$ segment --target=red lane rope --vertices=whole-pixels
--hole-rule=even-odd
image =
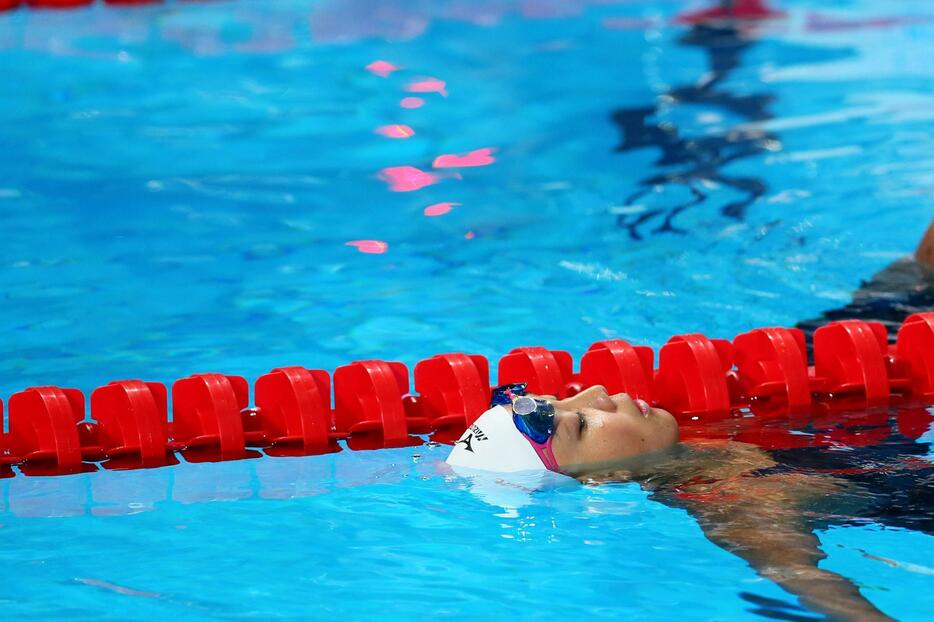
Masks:
[[[159,383],[122,379],[94,389],[90,397],[90,418],[85,418],[85,395],[78,389],[47,386],[27,388],[9,398],[9,431],[0,438],[0,476],[12,476],[14,464],[26,475],[66,474],[98,469],[148,468],[178,463],[177,452],[191,462],[233,460],[260,456],[259,448],[273,456],[321,454],[341,450],[338,440],[345,439],[350,450],[419,445],[424,434],[439,442],[451,442],[488,407],[491,391],[489,362],[483,356],[449,352],[418,362],[414,368],[414,393],[410,391],[408,368],[402,363],[377,360],[354,361],[332,372],[294,367],[277,368],[255,380],[251,407],[249,382],[243,377],[206,372],[175,381],[171,387],[172,422],[168,422],[168,387]],[[538,346],[515,348],[498,361],[498,383],[527,382],[530,392],[566,397],[600,383],[612,393],[625,392],[671,411],[682,425],[684,437],[731,437],[773,448],[810,444],[859,443],[876,437],[864,427],[884,427],[890,414],[875,409],[900,406],[900,434],[920,436],[932,418],[921,405],[934,403],[934,312],[911,315],[900,327],[895,345],[889,346],[883,324],[854,320],[836,321],[820,328],[814,334],[814,365],[808,367],[804,336],[799,329],[760,328],[737,336],[732,342],[698,334],[676,335],[659,349],[657,369],[653,349],[619,340],[598,341],[585,352],[575,373],[571,354]],[[801,423],[803,415],[810,424],[824,416],[829,432],[804,437],[768,424],[777,420]],[[855,432],[826,421],[827,413],[863,409]]]

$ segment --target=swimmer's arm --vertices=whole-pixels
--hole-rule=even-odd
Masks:
[[[934,269],[934,221],[932,221],[915,252],[915,258],[920,264],[929,268]]]
[[[804,605],[835,620],[892,620],[864,597],[849,579],[818,567],[818,562],[827,556],[821,551],[819,541],[804,522],[788,515],[787,505],[771,504],[766,499],[756,498],[752,504],[740,502],[727,508],[714,503],[702,508],[688,508],[698,520],[706,536],[717,545],[747,561],[760,575],[773,581],[785,590],[799,597]]]

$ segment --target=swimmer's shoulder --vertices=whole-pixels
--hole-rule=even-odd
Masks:
[[[685,450],[683,454],[684,459],[694,463],[694,470],[702,469],[713,479],[724,479],[738,476],[751,472],[774,467],[777,463],[768,453],[761,448],[751,444],[731,440],[717,439],[693,439],[682,443]]]
[[[921,262],[915,257],[907,256],[895,261],[876,274],[868,281],[864,281],[853,297],[854,304],[862,304],[869,301],[890,298],[902,298],[926,291],[934,291],[934,265],[928,265]],[[932,248],[931,254],[934,255],[934,248]]]
[[[930,272],[934,270],[934,221],[933,219],[921,240],[915,252],[914,258],[919,265]]]
[[[602,483],[636,481],[649,490],[659,490],[679,488],[691,483],[704,482],[708,484],[742,476],[749,473],[775,466],[776,462],[763,450],[753,445],[733,441],[709,439],[699,439],[682,442],[663,452],[604,471],[589,474],[583,481],[590,483]]]

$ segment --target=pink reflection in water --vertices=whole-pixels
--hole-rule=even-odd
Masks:
[[[469,231],[465,233],[464,238],[468,240],[473,240],[476,236],[476,235],[473,231]]]
[[[379,173],[378,177],[389,184],[389,189],[394,192],[404,192],[415,191],[427,186],[437,183],[440,179],[439,175],[423,171],[415,167],[409,166],[400,166],[398,167],[389,167],[382,169]]]
[[[365,68],[372,73],[383,78],[388,77],[391,73],[400,69],[401,68],[388,61],[382,60],[376,60],[367,65]]]
[[[440,216],[449,212],[456,206],[460,206],[460,203],[450,202],[440,202],[442,203],[437,203],[424,208],[423,212],[426,217],[433,217]]]
[[[416,97],[407,97],[403,98],[400,102],[400,106],[404,108],[410,109],[414,109],[422,107],[425,103],[425,100],[419,97]]]
[[[432,164],[433,168],[473,167],[490,165],[496,161],[491,155],[495,150],[495,148],[484,148],[472,151],[465,155],[461,156],[453,154],[445,154],[437,157]]]
[[[345,245],[355,247],[359,252],[370,254],[381,254],[385,253],[389,246],[386,242],[378,240],[356,240],[346,242]]]
[[[389,138],[400,139],[407,139],[415,134],[414,130],[409,126],[400,124],[395,124],[378,127],[374,131],[376,133]]]
[[[446,86],[446,82],[435,78],[426,78],[409,83],[405,90],[409,92],[420,93],[428,93],[437,92],[443,96],[447,96]]]

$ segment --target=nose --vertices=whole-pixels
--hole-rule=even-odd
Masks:
[[[597,385],[587,389],[576,396],[575,399],[579,407],[588,407],[612,413],[616,413],[617,407],[603,386]]]

